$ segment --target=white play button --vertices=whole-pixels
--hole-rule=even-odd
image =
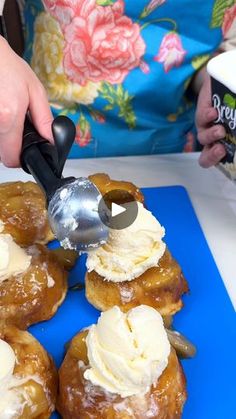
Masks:
[[[112,217],[114,217],[123,213],[126,211],[126,207],[125,209],[124,207],[113,202],[112,201],[111,209],[111,213]]]
[[[135,220],[137,216],[138,212],[138,205],[134,197],[130,193],[125,190],[120,190],[112,190],[103,196],[103,197],[100,201],[98,210],[101,221],[108,227],[112,229],[120,230],[129,227]]]

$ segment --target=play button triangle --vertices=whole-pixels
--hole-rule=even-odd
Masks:
[[[101,220],[105,225],[111,229],[120,230],[127,228],[132,225],[136,218],[138,213],[138,205],[134,198],[130,193],[125,190],[112,190],[108,192],[104,195],[100,201],[98,209],[99,215]]]
[[[112,203],[111,208],[111,213],[112,217],[114,217],[123,213],[126,211],[126,210],[127,209],[122,206],[115,203]]]

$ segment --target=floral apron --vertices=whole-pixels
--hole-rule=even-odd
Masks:
[[[77,130],[76,138],[70,157],[88,157],[136,155],[189,151],[193,149],[193,138],[195,103],[188,90],[189,85],[195,72],[206,62],[222,41],[222,28],[235,0],[130,0],[43,0],[25,0],[26,46],[25,56],[46,88],[54,115],[68,115],[75,122]]]

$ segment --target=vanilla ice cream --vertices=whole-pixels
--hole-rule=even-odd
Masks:
[[[89,363],[89,367],[84,373],[85,378],[93,383],[112,393],[118,394],[122,397],[126,397],[134,395],[142,395],[149,391],[150,387],[157,384],[159,378],[167,366],[170,352],[170,346],[161,315],[151,307],[142,305],[132,309],[127,313],[123,313],[117,306],[101,314],[97,324],[90,327],[86,340]]]
[[[0,233],[2,233],[4,229],[4,224],[2,220],[0,218]]]
[[[31,261],[31,256],[26,253],[24,249],[23,249],[15,243],[11,235],[7,234],[0,234],[0,283],[5,280],[12,276],[20,274],[24,272],[29,268]]]
[[[1,389],[1,384],[3,380],[7,379],[11,376],[12,376],[15,364],[15,354],[13,350],[10,345],[6,342],[4,340],[0,339],[0,387]]]
[[[19,417],[22,409],[21,402],[21,398],[19,393],[14,388],[16,383],[16,379],[14,378],[13,373],[16,361],[15,353],[11,347],[8,343],[0,339],[0,419],[12,419],[16,417]]]
[[[138,214],[136,220],[128,227],[121,230],[110,229],[107,243],[99,248],[89,253],[87,260],[87,268],[88,272],[94,270],[106,280],[116,282],[130,281],[138,277],[148,269],[152,267],[157,266],[160,259],[164,254],[166,246],[162,239],[165,233],[165,230],[158,221],[141,203],[138,203]]]

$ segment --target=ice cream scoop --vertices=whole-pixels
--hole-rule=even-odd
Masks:
[[[150,268],[157,266],[165,251],[166,247],[163,238],[165,234],[165,230],[151,212],[146,209],[142,203],[137,202],[137,215],[132,224],[122,230],[110,229],[108,239],[106,244],[88,255],[86,264],[88,272],[95,271],[107,281],[117,282],[131,281],[137,278]]]
[[[52,130],[55,144],[53,145],[39,135],[28,117],[25,121],[21,159],[22,168],[28,173],[32,174],[36,181],[43,190],[46,196],[50,226],[56,237],[65,248],[74,249],[78,251],[87,251],[98,247],[106,242],[108,235],[108,228],[104,225],[99,216],[98,210],[99,202],[102,197],[96,186],[88,178],[77,178],[71,177],[63,178],[62,173],[65,162],[75,137],[75,127],[72,121],[68,118],[64,116],[59,116],[53,121]]]
[[[98,207],[101,197],[100,193],[93,183],[86,178],[79,178],[71,181],[55,191],[49,202],[48,209],[49,221],[53,232],[64,248],[74,249],[78,251],[87,251],[98,247],[106,242],[108,234],[108,228],[101,222],[98,211]]]
[[[117,305],[102,313],[97,324],[90,327],[86,340],[88,353],[89,367],[84,374],[86,379],[112,393],[118,394],[122,397],[127,397],[135,395],[145,395],[150,389],[151,385],[156,385],[158,380],[167,366],[171,347],[164,326],[162,317],[154,308],[144,305],[140,305],[130,310],[124,314]]]

